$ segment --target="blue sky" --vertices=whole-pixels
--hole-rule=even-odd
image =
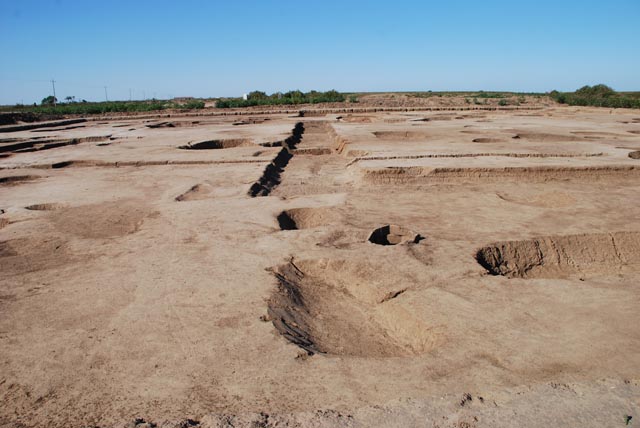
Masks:
[[[50,79],[55,78],[58,98],[69,96],[91,100],[105,100],[104,85],[110,99],[128,99],[130,88],[134,99],[145,97],[194,96],[198,97],[235,96],[256,89],[272,92],[292,89],[357,91],[420,90],[505,90],[524,91],[573,90],[585,84],[606,83],[618,90],[640,90],[640,0],[436,1],[344,1],[259,0],[249,1],[45,0],[0,0],[0,104],[37,102],[51,93]]]

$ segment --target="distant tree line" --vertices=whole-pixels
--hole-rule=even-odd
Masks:
[[[47,96],[42,100],[40,105],[21,105],[2,107],[0,111],[15,111],[57,115],[77,114],[81,115],[123,112],[142,112],[172,109],[201,109],[205,107],[205,102],[195,99],[180,103],[173,101],[159,100],[133,101],[87,102],[85,99],[80,102],[76,102],[74,97],[65,97],[66,103],[60,103],[52,96]]]
[[[254,91],[248,94],[246,98],[231,98],[221,99],[216,102],[216,107],[221,108],[238,108],[262,105],[274,105],[318,103],[345,102],[345,96],[334,90],[323,92],[316,91],[304,92],[297,90],[284,93],[278,92],[268,95],[264,92],[260,91]]]
[[[562,104],[566,104],[574,106],[590,106],[616,108],[640,108],[640,93],[636,92],[632,93],[618,93],[608,86],[603,84],[599,84],[594,86],[584,86],[574,92],[561,92],[553,90],[550,94],[551,98]]]

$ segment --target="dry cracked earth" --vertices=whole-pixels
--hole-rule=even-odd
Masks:
[[[71,120],[0,128],[0,427],[408,427],[619,427],[640,425],[640,117],[637,111],[546,107],[539,109],[336,112],[217,115]]]

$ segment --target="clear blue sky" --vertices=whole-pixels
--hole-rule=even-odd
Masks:
[[[256,89],[272,92],[294,89],[356,91],[417,90],[503,90],[526,91],[573,90],[585,84],[606,83],[618,90],[640,90],[640,0],[544,0],[356,1],[254,0],[250,1],[142,0],[0,0],[0,104],[38,102],[52,91],[49,80],[55,77],[58,99],[71,95],[89,100],[103,100],[105,84],[110,99],[128,99],[130,87],[134,98],[181,96],[234,96]]]

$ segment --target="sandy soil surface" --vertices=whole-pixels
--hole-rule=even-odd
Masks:
[[[636,426],[640,415],[640,112],[545,106],[537,110],[332,113],[298,117],[288,114],[90,120],[80,123],[0,133],[0,427],[341,427],[393,426],[462,427]]]

